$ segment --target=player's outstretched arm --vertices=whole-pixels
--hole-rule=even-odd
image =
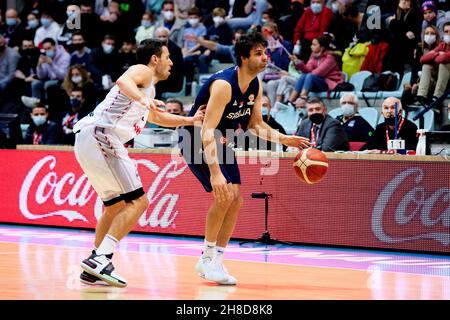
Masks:
[[[267,123],[263,121],[261,110],[262,86],[260,81],[259,91],[258,95],[255,101],[249,125],[249,129],[256,135],[264,140],[271,141],[276,143],[280,143],[287,146],[296,147],[301,149],[311,146],[308,138],[297,136],[291,136],[283,134],[276,130],[270,127]]]
[[[204,113],[205,107],[200,107],[197,111],[194,116],[190,117],[176,115],[168,113],[162,110],[156,109],[151,108],[148,116],[147,121],[161,126],[168,127],[188,126],[197,125],[201,125],[204,117]],[[161,105],[161,101],[155,100],[158,105]]]

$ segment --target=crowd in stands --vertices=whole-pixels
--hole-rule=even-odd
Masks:
[[[30,124],[20,143],[43,144],[74,144],[73,125],[96,107],[115,84],[116,79],[136,62],[135,48],[143,39],[154,38],[167,42],[173,65],[169,79],[156,85],[156,98],[163,99],[170,94],[196,97],[199,75],[209,74],[213,64],[231,66],[236,60],[232,46],[239,36],[247,32],[261,31],[268,43],[269,66],[259,76],[264,88],[263,113],[265,120],[283,132],[308,136],[323,151],[356,150],[352,143],[359,142],[358,149],[387,149],[383,143],[391,134],[389,124],[369,123],[358,113],[361,108],[360,95],[351,79],[366,70],[380,81],[379,74],[390,73],[399,77],[390,91],[399,90],[400,94],[395,101],[409,139],[416,125],[404,117],[410,106],[425,106],[448,92],[450,72],[450,0],[160,0],[17,0],[14,8],[8,8],[4,2],[0,7],[0,114],[18,114],[17,123]],[[333,97],[340,100],[340,114],[336,119],[328,114],[327,100]],[[184,114],[183,101],[170,100],[165,107],[172,113]],[[383,102],[380,117],[387,119],[392,116],[390,99]],[[436,106],[437,119],[445,125],[443,104]],[[373,83],[363,90],[377,92],[379,87]],[[4,125],[1,129],[0,139],[6,135]],[[407,74],[409,81],[400,82]]]

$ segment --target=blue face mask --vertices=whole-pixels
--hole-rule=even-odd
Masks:
[[[31,116],[33,121],[34,122],[36,126],[40,126],[44,124],[47,120],[46,116],[42,115],[39,115],[35,116]]]
[[[53,50],[46,50],[46,52],[45,52],[47,57],[52,58],[55,56],[55,51]]]
[[[29,20],[28,23],[29,28],[33,29],[37,27],[39,24],[37,20]]]
[[[76,17],[77,13],[74,11],[67,11],[66,14],[68,18],[68,19]]]
[[[6,18],[6,23],[8,26],[12,26],[16,25],[17,21],[15,18]]]
[[[46,18],[41,18],[40,20],[42,25],[45,27],[46,27],[50,26],[51,22],[51,20]]]
[[[141,23],[141,25],[145,28],[149,28],[151,26],[151,22],[146,20],[142,20]]]
[[[267,116],[268,114],[268,108],[266,107],[262,107],[261,112],[262,112],[262,116]]]
[[[78,109],[80,107],[81,103],[81,101],[80,100],[75,98],[71,98],[70,101],[71,105],[73,109]]]
[[[311,9],[312,10],[314,14],[319,14],[322,10],[322,4],[314,3],[310,5]]]
[[[106,54],[110,54],[113,50],[115,48],[111,45],[106,44],[102,45],[104,53]]]

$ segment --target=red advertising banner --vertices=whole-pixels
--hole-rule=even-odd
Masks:
[[[258,239],[264,230],[264,199],[251,199],[251,192],[266,192],[274,195],[269,201],[269,230],[272,237],[279,240],[302,243],[413,250],[428,252],[450,252],[450,162],[440,162],[375,160],[355,160],[331,159],[327,176],[317,185],[308,185],[299,181],[292,167],[293,158],[268,158],[256,160],[251,158],[239,158],[242,181],[241,189],[244,201],[233,237],[243,239]],[[94,228],[103,210],[102,204],[75,159],[73,152],[65,151],[0,150],[0,195],[0,222],[83,228]],[[212,200],[189,170],[182,159],[169,154],[131,154],[132,158],[136,160],[144,187],[150,202],[149,208],[140,218],[134,230],[142,232],[203,236],[206,212]]]

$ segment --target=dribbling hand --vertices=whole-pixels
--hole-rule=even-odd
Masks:
[[[299,136],[295,136],[291,135],[292,136],[286,136],[281,143],[289,147],[295,147],[300,149],[304,149],[310,147],[311,145],[310,140],[307,138]]]

